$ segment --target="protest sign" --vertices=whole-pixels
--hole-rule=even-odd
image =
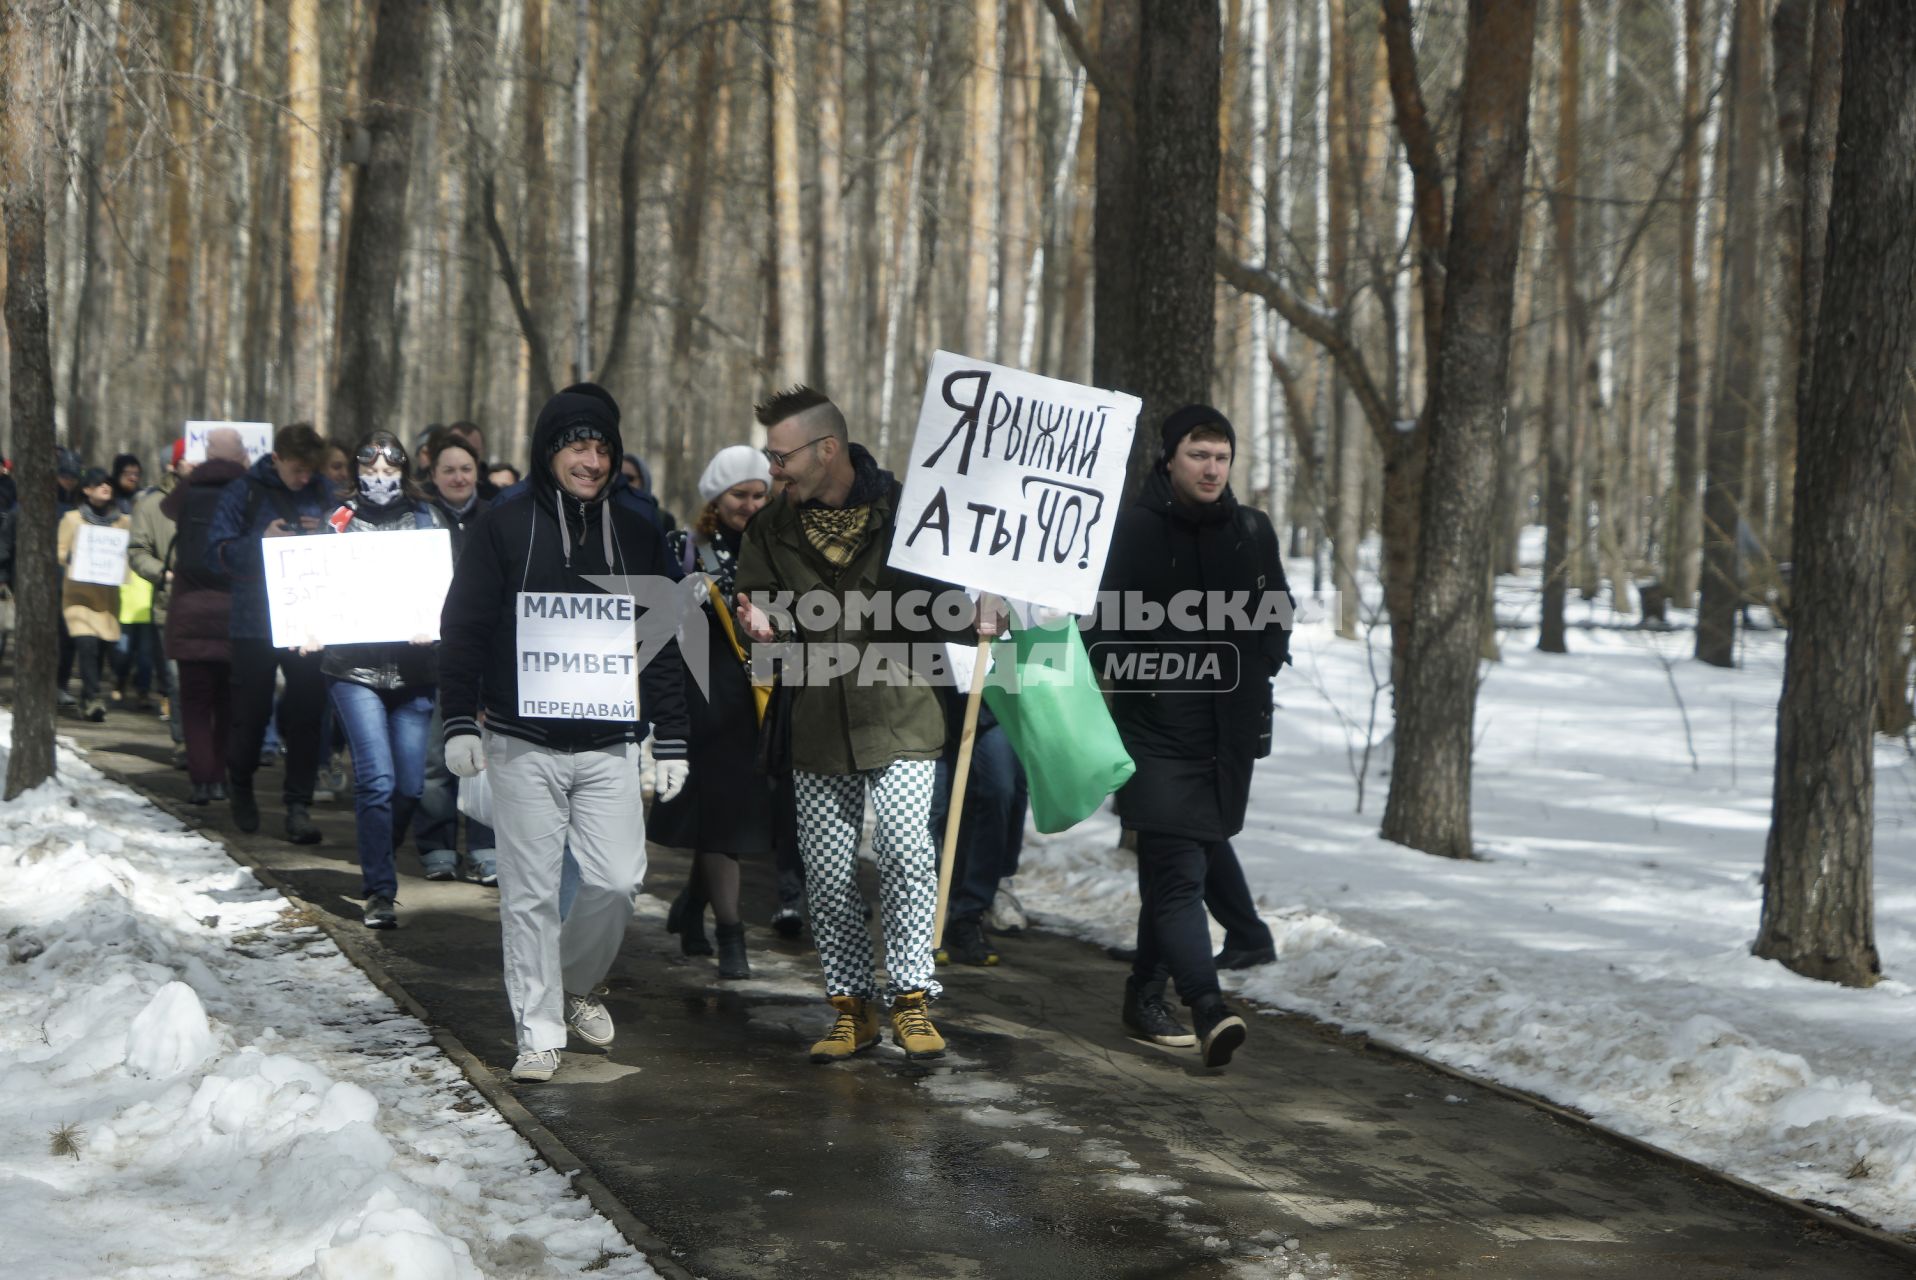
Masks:
[[[393,532],[275,537],[262,539],[261,550],[274,646],[292,648],[439,638],[439,617],[452,575],[451,541],[447,530],[408,530]]]
[[[1141,402],[1134,396],[1074,384],[940,351],[934,354],[900,504],[890,561],[893,566],[985,592],[1077,613],[1092,611],[1109,546]]]
[[[76,530],[70,556],[70,577],[77,582],[116,587],[123,585],[127,575],[127,559],[130,537],[129,529],[89,524],[83,520]]]
[[[518,715],[535,718],[617,720],[637,720],[637,651],[636,602],[631,595],[519,592],[516,603]]]
[[[196,464],[206,460],[207,438],[213,430],[220,428],[233,428],[238,432],[246,449],[249,466],[272,451],[274,428],[272,423],[228,421],[207,421],[189,420],[184,425],[183,437],[185,441],[184,460]]]

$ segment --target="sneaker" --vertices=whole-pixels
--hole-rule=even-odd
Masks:
[[[1029,923],[1021,904],[1007,880],[999,885],[990,908],[986,915],[986,924],[993,931],[1001,934],[1014,935],[1022,933]]]
[[[1127,978],[1122,1016],[1123,1024],[1129,1033],[1137,1038],[1168,1047],[1190,1047],[1197,1044],[1197,1036],[1184,1027],[1164,997],[1163,981],[1142,983],[1133,977]]]
[[[870,1000],[853,995],[834,995],[829,1001],[838,1012],[833,1026],[823,1038],[811,1047],[810,1056],[812,1063],[828,1063],[843,1060],[870,1049],[879,1042],[880,1028],[876,1010]]]
[[[751,978],[751,969],[747,953],[745,927],[741,922],[733,925],[719,924],[715,928],[717,943],[718,975],[721,979],[734,980]]]
[[[1275,962],[1276,954],[1274,946],[1239,950],[1227,947],[1218,952],[1214,959],[1216,968],[1220,970],[1240,970]]]
[[[106,717],[107,709],[104,701],[96,698],[87,701],[83,711],[83,718],[89,722],[98,723],[103,722]]]
[[[899,994],[894,1000],[891,1012],[895,1043],[904,1050],[908,1059],[921,1060],[943,1057],[947,1044],[929,1018],[927,997],[923,991]]]
[[[260,815],[253,786],[249,783],[235,782],[229,784],[229,799],[233,821],[240,832],[250,834],[259,831]]]
[[[435,850],[421,855],[424,877],[430,881],[450,881],[456,879],[458,866],[458,854],[452,850]]]
[[[284,826],[287,838],[295,844],[312,845],[322,842],[322,834],[312,820],[307,805],[297,802],[288,802],[286,809]]]
[[[170,758],[170,766],[176,770],[187,770],[189,763],[186,749],[183,745],[173,747]]]
[[[614,1040],[615,1029],[608,1011],[596,996],[566,994],[564,998],[566,1023],[573,1032],[590,1044],[602,1047],[610,1044]]]
[[[510,1073],[512,1080],[527,1082],[543,1082],[551,1080],[559,1066],[559,1055],[556,1050],[522,1051],[517,1057]]]
[[[1193,1006],[1193,1015],[1204,1066],[1215,1068],[1225,1066],[1246,1038],[1247,1030],[1244,1021],[1225,1004],[1221,997],[1213,995]]]
[[[803,932],[804,918],[802,911],[794,904],[786,903],[780,905],[770,921],[772,929],[782,937],[790,939],[796,938]]]
[[[56,705],[60,707],[70,707],[78,705],[78,701],[73,694],[66,689],[63,688],[56,690]]]
[[[363,909],[363,921],[368,928],[377,929],[392,929],[397,927],[396,905],[393,899],[376,895],[367,900]]]
[[[459,873],[474,882],[484,886],[497,886],[496,851],[488,848],[472,851],[458,858]]]
[[[957,963],[972,966],[994,966],[1000,963],[1000,957],[987,939],[980,919],[975,917],[948,922],[942,946],[935,953],[936,962],[942,964]]]
[[[189,803],[195,806],[204,806],[210,804],[214,798],[212,784],[202,783],[192,783]]]

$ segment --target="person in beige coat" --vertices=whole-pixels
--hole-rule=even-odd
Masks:
[[[81,710],[84,718],[96,722],[105,719],[105,702],[101,695],[101,671],[104,654],[120,639],[119,607],[120,586],[78,581],[74,575],[74,554],[83,526],[128,530],[130,518],[119,509],[111,480],[105,472],[96,468],[83,474],[79,490],[81,505],[62,516],[57,535],[57,551],[64,573],[62,591],[62,616],[75,645],[82,682]]]

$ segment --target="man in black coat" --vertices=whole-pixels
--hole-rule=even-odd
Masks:
[[[462,779],[487,771],[492,792],[506,987],[518,1034],[515,1080],[544,1082],[555,1074],[570,1033],[601,1047],[615,1036],[611,1017],[594,992],[617,956],[646,866],[639,744],[653,730],[660,802],[677,795],[688,775],[683,664],[675,641],[640,667],[636,650],[622,651],[625,624],[646,611],[634,597],[606,591],[605,579],[677,579],[661,533],[641,513],[617,501],[612,486],[623,452],[619,408],[604,388],[581,382],[549,399],[534,427],[528,481],[503,495],[469,528],[442,611],[439,691],[447,768]],[[562,922],[559,905],[563,861],[569,848],[582,884]]]
[[[1136,833],[1141,901],[1137,953],[1125,997],[1124,1022],[1136,1035],[1164,1044],[1200,1044],[1206,1065],[1222,1066],[1245,1038],[1245,1023],[1222,1002],[1205,910],[1207,880],[1219,902],[1239,905],[1225,916],[1243,946],[1270,946],[1255,915],[1230,839],[1243,825],[1254,761],[1270,751],[1273,677],[1288,658],[1291,605],[1274,528],[1263,512],[1238,503],[1228,486],[1235,432],[1222,413],[1197,404],[1173,412],[1162,425],[1162,456],[1136,499],[1118,518],[1101,588],[1101,612],[1091,638],[1094,668],[1113,695],[1113,717],[1138,770],[1117,796],[1123,826]],[[1167,975],[1192,1013],[1197,1035],[1187,1033],[1163,998]]]

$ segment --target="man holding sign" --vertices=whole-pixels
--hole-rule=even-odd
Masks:
[[[85,719],[97,722],[105,719],[105,702],[101,695],[101,670],[105,650],[120,639],[119,609],[121,584],[126,577],[130,519],[119,508],[110,476],[96,467],[80,478],[80,506],[63,514],[57,535],[57,554],[66,571],[62,591],[62,618],[75,646],[82,682],[81,711]]]
[[[912,1058],[940,1057],[946,1044],[928,1017],[928,1003],[939,995],[932,946],[937,898],[937,865],[928,822],[946,721],[928,667],[943,661],[943,642],[973,624],[975,610],[962,590],[892,567],[901,485],[861,446],[849,441],[845,417],[827,397],[809,387],[795,387],[758,406],[774,482],[784,492],[747,525],[735,579],[740,626],[758,645],[792,641],[780,679],[790,686],[791,749],[799,836],[814,934],[837,1020],[812,1050],[813,1062],[836,1062],[874,1046],[880,1036],[871,942],[855,880],[856,854],[868,792],[878,821],[872,847],[879,866],[891,1013],[896,1043]],[[978,619],[978,634],[995,634],[996,619]]]
[[[607,593],[595,579],[650,579],[669,586],[674,575],[663,537],[635,508],[610,499],[623,452],[618,409],[609,394],[594,384],[577,384],[548,400],[533,430],[529,483],[485,512],[467,531],[441,618],[440,692],[448,769],[464,779],[486,770],[492,788],[506,985],[515,1020],[518,1053],[511,1075],[522,1082],[550,1080],[570,1032],[600,1047],[614,1039],[613,1021],[595,993],[618,953],[646,864],[639,745],[653,721],[660,800],[677,795],[688,778],[684,670],[675,642],[641,664],[639,632],[656,632],[634,595]],[[562,924],[559,907],[562,864],[568,845],[583,881]]]

